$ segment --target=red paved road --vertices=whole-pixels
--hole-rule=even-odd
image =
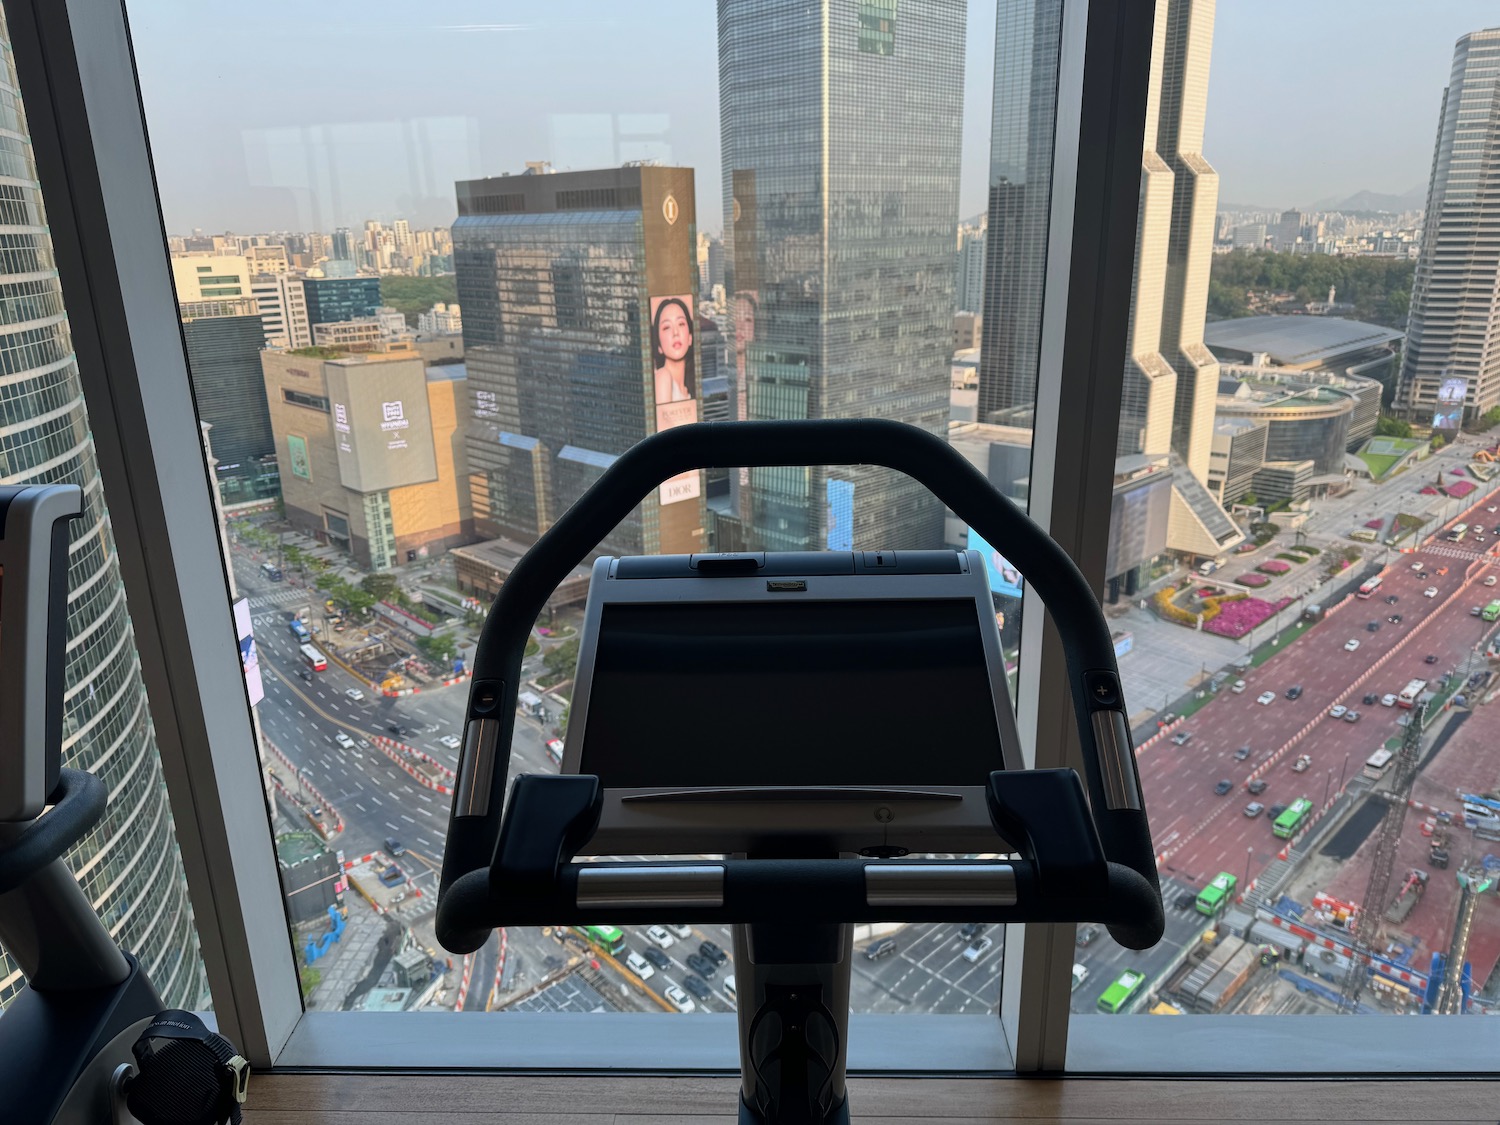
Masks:
[[[1396,692],[1411,678],[1431,678],[1460,664],[1479,636],[1480,620],[1469,617],[1470,606],[1487,601],[1493,592],[1479,585],[1485,571],[1500,574],[1500,565],[1475,566],[1475,576],[1465,581],[1465,567],[1477,557],[1472,543],[1394,556],[1379,597],[1350,601],[1276,657],[1246,675],[1248,689],[1240,696],[1225,692],[1181,727],[1195,735],[1183,748],[1163,739],[1142,753],[1140,764],[1156,846],[1164,872],[1200,884],[1222,869],[1243,878],[1263,870],[1282,847],[1264,814],[1252,820],[1242,812],[1252,798],[1272,806],[1304,795],[1318,805],[1361,769],[1365,758],[1398,731],[1399,709],[1362,705],[1362,694]],[[1353,705],[1363,717],[1354,724],[1326,718],[1329,707],[1340,702]],[[1251,798],[1244,784],[1262,773],[1269,784],[1264,794]],[[1419,581],[1409,568],[1414,557],[1427,560],[1429,579]],[[1312,768],[1299,775],[1289,766],[1303,752],[1312,757]],[[1222,778],[1236,783],[1228,796],[1215,796],[1213,786]],[[1466,519],[1489,525],[1498,517],[1483,515],[1483,503]],[[1293,684],[1303,684],[1304,694],[1296,702],[1285,699],[1285,690]],[[1253,749],[1247,762],[1234,761],[1233,751],[1244,744]],[[1270,689],[1277,697],[1268,707],[1256,703],[1257,695]],[[1311,729],[1294,748],[1285,745],[1311,723]],[[1429,584],[1440,590],[1435,600],[1421,596]],[[1350,638],[1361,641],[1357,652],[1343,651]],[[1373,634],[1364,629],[1367,621],[1378,620],[1381,628]],[[1440,657],[1435,667],[1423,663],[1429,652]],[[1404,618],[1398,626],[1385,620],[1393,612]],[[1394,607],[1383,600],[1392,593],[1400,599]],[[1435,572],[1444,564],[1451,569],[1444,577]]]

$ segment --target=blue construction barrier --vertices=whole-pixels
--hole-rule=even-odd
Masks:
[[[330,919],[330,930],[313,941],[309,941],[305,949],[305,962],[310,965],[327,953],[332,944],[339,941],[346,926],[346,921],[337,906],[329,906],[328,911]]]

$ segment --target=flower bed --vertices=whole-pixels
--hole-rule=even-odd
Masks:
[[[1381,519],[1374,519],[1369,521],[1365,522],[1364,527],[1378,531],[1383,528],[1385,520]]]
[[[1200,616],[1206,628],[1208,622],[1216,618],[1225,604],[1235,602],[1247,596],[1242,593],[1205,597],[1201,599],[1200,606],[1197,611],[1185,609],[1176,605],[1173,600],[1176,594],[1175,588],[1168,587],[1153,594],[1153,601],[1159,613],[1170,620],[1192,627],[1197,627]]]
[[[1308,560],[1302,556],[1289,553],[1278,553],[1275,558],[1293,563],[1300,564]]]
[[[1270,579],[1263,575],[1252,573],[1248,573],[1238,577],[1235,581],[1239,584],[1249,587],[1256,588],[1269,584]]]
[[[1268,575],[1281,575],[1289,572],[1291,568],[1289,564],[1285,562],[1274,559],[1265,562],[1256,567],[1256,570]]]
[[[1420,490],[1420,494],[1425,495],[1438,495],[1438,490],[1432,486],[1425,486]]]
[[[1195,591],[1195,596],[1201,599],[1213,597],[1220,595],[1222,591],[1215,587],[1202,587]]]
[[[1256,598],[1245,598],[1226,605],[1211,623],[1205,623],[1204,630],[1233,639],[1239,639],[1290,603],[1291,599],[1285,598],[1275,603]]]
[[[1459,481],[1445,487],[1443,490],[1447,495],[1453,498],[1460,498],[1466,496],[1476,490],[1477,486],[1473,483],[1469,481]]]

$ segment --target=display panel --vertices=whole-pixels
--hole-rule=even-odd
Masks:
[[[872,601],[613,605],[603,606],[579,768],[610,787],[754,785],[978,785],[1003,764],[993,693],[974,602],[966,600],[890,600]]]

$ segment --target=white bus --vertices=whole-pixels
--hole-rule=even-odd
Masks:
[[[327,667],[327,660],[320,651],[310,644],[301,644],[300,651],[302,656],[313,671],[324,671]]]
[[[1381,749],[1375,752],[1367,759],[1363,769],[1363,775],[1367,778],[1378,781],[1383,777],[1393,761],[1395,756],[1391,750]]]
[[[1382,578],[1378,575],[1368,580],[1361,585],[1357,593],[1357,597],[1361,599],[1370,599],[1378,590],[1382,584]]]
[[[1458,542],[1464,539],[1468,531],[1468,526],[1463,523],[1458,523],[1449,531],[1447,538],[1449,541]]]

